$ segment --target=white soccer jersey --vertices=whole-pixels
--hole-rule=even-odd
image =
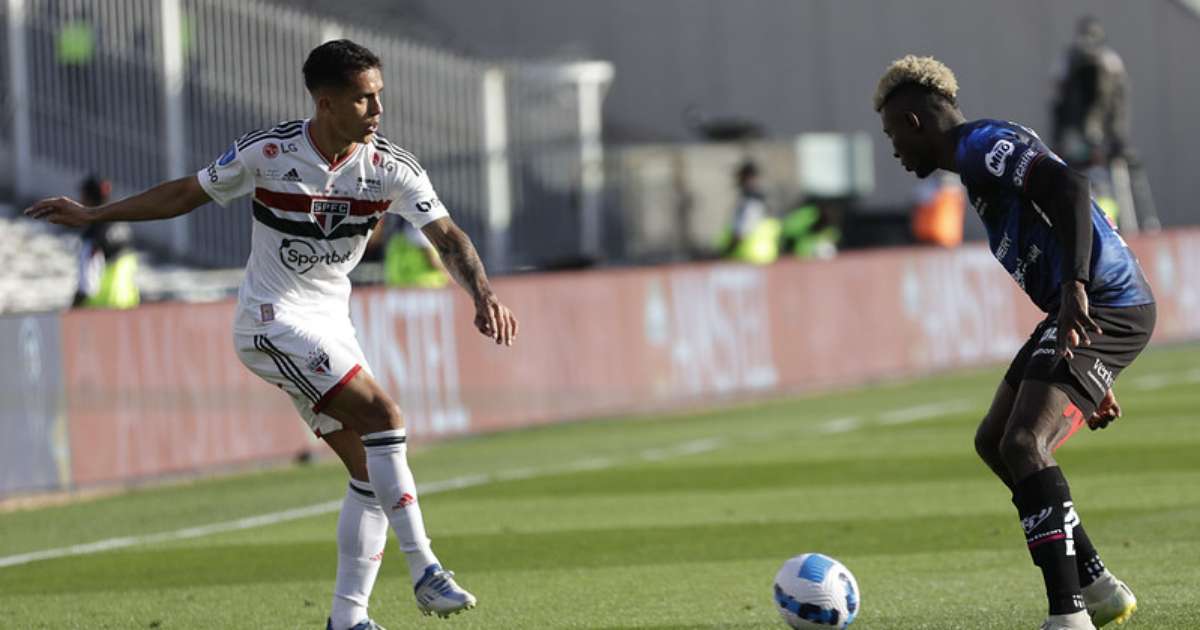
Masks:
[[[319,153],[308,132],[309,120],[295,120],[244,135],[196,176],[208,195],[223,206],[241,196],[253,194],[253,225],[251,250],[239,296],[239,313],[234,326],[236,332],[253,333],[272,321],[348,321],[349,273],[361,259],[371,231],[387,211],[398,214],[418,228],[447,215],[424,171],[412,155],[377,134],[371,144],[358,144],[349,155],[332,165]]]

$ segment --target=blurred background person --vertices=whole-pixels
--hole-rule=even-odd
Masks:
[[[802,199],[799,204],[782,219],[780,245],[782,251],[798,258],[810,258],[827,259],[836,256],[841,235],[841,227],[847,200],[814,196]]]
[[[912,235],[916,243],[950,248],[961,246],[963,239],[964,221],[966,202],[966,192],[956,176],[950,173],[944,173],[939,176],[921,181],[916,188],[916,200],[911,219]]]
[[[136,255],[131,248],[131,231],[128,225],[123,223],[95,223],[87,226],[82,232],[78,260],[78,276],[77,287],[72,304],[73,308],[85,307],[123,309],[133,308],[140,303],[140,294],[136,280],[138,264]],[[106,204],[111,194],[111,184],[108,180],[94,174],[84,179],[80,188],[81,203],[89,208]]]
[[[1079,19],[1074,40],[1066,52],[1064,68],[1058,81],[1052,107],[1054,149],[1074,168],[1084,170],[1091,166],[1106,164],[1115,157],[1123,157],[1129,144],[1128,75],[1120,55],[1106,43],[1106,35],[1099,20],[1091,15]]]
[[[1095,16],[1085,16],[1078,21],[1074,40],[1065,53],[1052,101],[1053,147],[1069,165],[1087,174],[1092,183],[1097,203],[1113,223],[1130,233],[1142,228],[1158,230],[1158,221],[1147,178],[1131,148],[1130,130],[1129,77],[1122,57],[1109,45],[1101,22]]]
[[[433,245],[423,233],[405,221],[401,227],[390,231],[384,250],[384,261],[385,281],[388,286],[416,288],[441,288],[447,285],[449,280],[448,275]]]
[[[781,228],[779,220],[772,217],[762,187],[760,169],[754,161],[747,160],[738,167],[735,174],[738,196],[731,227],[723,237],[722,255],[728,259],[755,264],[769,264],[778,257]]]

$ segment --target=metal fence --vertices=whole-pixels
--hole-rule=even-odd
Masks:
[[[488,263],[501,270],[547,264],[595,253],[596,236],[588,231],[598,215],[602,183],[599,108],[612,68],[603,62],[567,64],[486,63],[353,26],[262,3],[223,0],[0,0],[0,11],[8,41],[0,49],[5,90],[0,95],[0,142],[14,159],[10,184],[20,198],[50,190],[70,192],[61,180],[95,170],[113,179],[119,190],[131,192],[200,169],[244,132],[307,115],[312,108],[299,69],[310,49],[324,41],[347,36],[381,56],[385,84],[383,134],[418,155],[455,218],[475,239]],[[139,226],[139,235],[194,263],[218,266],[242,265],[249,250],[250,217],[248,200],[224,208],[212,205],[162,226]]]

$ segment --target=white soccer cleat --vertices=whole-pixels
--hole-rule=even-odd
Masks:
[[[418,607],[424,615],[435,614],[440,617],[445,618],[462,611],[475,607],[477,600],[473,595],[458,585],[453,578],[453,572],[445,570],[438,564],[432,564],[426,568],[423,576],[414,587],[414,591]]]
[[[1086,611],[1079,612],[1065,615],[1052,615],[1041,625],[1040,630],[1096,630]]]
[[[1106,571],[1104,575],[1083,589],[1083,597],[1094,626],[1098,628],[1114,621],[1118,624],[1122,624],[1130,618],[1137,609],[1137,600],[1129,587],[1123,582]]]

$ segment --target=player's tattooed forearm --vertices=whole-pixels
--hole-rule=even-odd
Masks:
[[[481,299],[491,293],[490,287],[483,263],[468,236],[460,230],[455,229],[449,234],[449,238],[443,239],[437,245],[439,254],[446,269],[459,284],[470,292],[475,299]]]

